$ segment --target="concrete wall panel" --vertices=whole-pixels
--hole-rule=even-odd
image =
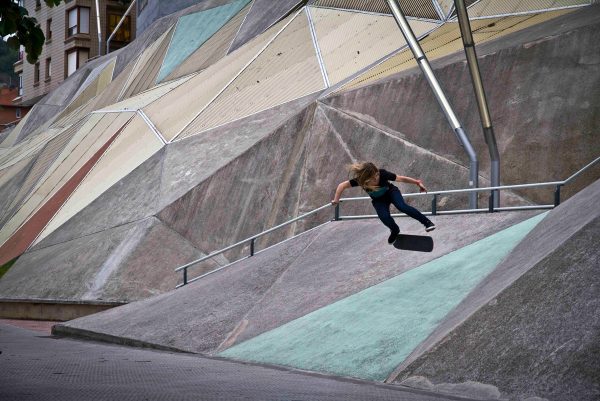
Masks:
[[[470,18],[489,16],[503,15],[511,13],[520,13],[544,10],[556,8],[586,5],[590,5],[590,0],[510,0],[504,1],[482,0],[471,6],[468,11]]]
[[[164,80],[170,80],[202,70],[213,64],[226,55],[236,34],[239,30],[241,25],[245,18],[251,5],[247,5],[224,25],[221,29],[213,35],[197,50],[171,72]]]
[[[325,87],[311,36],[307,17],[305,13],[300,13],[294,19],[276,39],[229,86],[182,132],[181,137],[193,135],[206,130],[321,90]]]
[[[117,137],[82,181],[37,238],[36,243],[44,238],[86,206],[114,184],[127,175],[161,148],[163,144],[150,129],[142,118],[136,115],[121,131]]]

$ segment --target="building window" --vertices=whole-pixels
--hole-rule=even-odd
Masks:
[[[52,19],[48,19],[46,22],[46,42],[50,41],[52,38]]]
[[[25,49],[23,45],[20,45],[18,55],[18,61],[22,62],[24,59],[24,57]]]
[[[131,41],[131,23],[130,16],[126,16],[123,22],[113,37],[111,41],[118,42],[123,42],[127,43]],[[109,10],[107,12],[107,31],[109,36],[113,33],[119,22],[122,16],[113,11]]]
[[[45,80],[47,81],[51,79],[52,72],[51,67],[51,58],[47,58],[46,61],[45,76]]]
[[[34,69],[34,85],[39,83],[40,77],[40,64],[39,62],[35,64]]]
[[[41,0],[36,0],[35,5],[35,10],[39,10],[41,7]]]
[[[22,74],[18,74],[18,95],[21,96],[23,95],[23,79]]]
[[[89,34],[90,16],[90,7],[75,7],[67,11],[67,37],[70,37],[76,34]]]
[[[89,57],[89,49],[85,48],[77,48],[67,52],[67,76],[71,75],[87,61]]]
[[[17,119],[20,119],[21,117],[21,108],[16,108],[15,115]]]

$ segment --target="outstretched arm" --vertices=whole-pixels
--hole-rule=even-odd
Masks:
[[[340,200],[341,196],[344,191],[345,190],[351,187],[350,181],[345,181],[341,183],[337,187],[334,198],[332,201],[332,204],[338,204]]]
[[[420,180],[409,177],[404,176],[396,175],[396,180],[394,181],[401,182],[418,185],[420,192],[427,192],[427,188],[424,185],[422,180]]]

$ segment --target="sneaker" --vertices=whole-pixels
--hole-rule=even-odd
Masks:
[[[428,232],[435,230],[436,228],[435,224],[431,222],[430,222],[425,225],[425,231]]]
[[[389,237],[388,239],[388,243],[391,244],[393,244],[399,234],[399,232],[392,232]]]

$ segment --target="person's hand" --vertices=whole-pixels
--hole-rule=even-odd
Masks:
[[[334,205],[334,206],[339,204],[339,199],[337,202],[335,199],[331,201],[331,204]]]
[[[424,185],[422,180],[418,180],[417,183],[417,184],[419,188],[420,192],[427,192],[427,188]]]

